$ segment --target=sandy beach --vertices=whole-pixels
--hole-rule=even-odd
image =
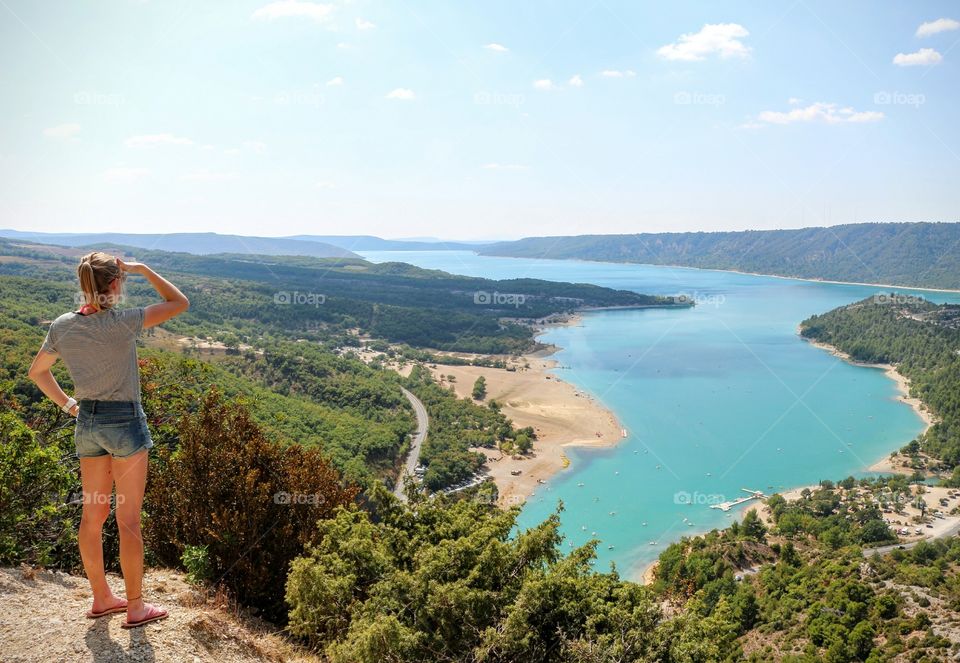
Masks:
[[[592,396],[550,373],[558,363],[549,357],[553,349],[516,358],[502,357],[513,370],[473,366],[454,366],[439,364],[429,370],[444,386],[452,384],[459,397],[470,397],[474,383],[479,376],[485,377],[487,395],[484,402],[495,400],[501,405],[503,413],[518,427],[532,426],[537,435],[532,452],[524,456],[503,454],[498,450],[477,448],[488,457],[489,474],[498,485],[500,506],[520,504],[542,483],[570,465],[564,451],[569,445],[603,447],[615,445],[622,439],[622,428],[615,415]]]

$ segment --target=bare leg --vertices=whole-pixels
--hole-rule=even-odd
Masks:
[[[128,623],[138,621],[156,609],[142,600],[143,554],[143,544],[140,525],[140,519],[148,466],[148,451],[144,450],[129,457],[120,459],[116,458],[112,459],[117,495],[117,508],[116,513],[120,546],[120,560],[128,599],[127,612]]]
[[[125,604],[124,600],[114,596],[105,578],[102,543],[102,527],[110,512],[110,502],[113,486],[113,478],[110,455],[88,458],[81,458],[80,463],[83,498],[82,514],[78,537],[79,548],[85,571],[94,596],[92,612],[96,613]]]

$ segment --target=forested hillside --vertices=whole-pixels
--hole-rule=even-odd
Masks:
[[[237,255],[200,256],[116,247],[117,253],[131,254],[162,271],[177,275],[193,305],[187,315],[172,322],[167,328],[178,333],[236,334],[235,341],[249,343],[266,333],[292,339],[302,338],[346,344],[357,331],[387,341],[437,349],[487,353],[520,352],[534,348],[533,328],[523,322],[588,306],[676,306],[672,299],[584,284],[571,284],[532,279],[493,280],[460,276],[399,263],[374,264],[359,260]],[[0,254],[11,258],[0,266],[0,274],[25,275],[56,280],[70,279],[79,251],[0,240]],[[132,283],[129,293],[134,298],[149,295],[149,287]]]
[[[791,230],[623,234],[528,238],[478,248],[481,255],[623,262],[719,269],[813,279],[952,289],[960,288],[960,223],[865,223]]]
[[[892,293],[872,297],[805,320],[800,327],[804,337],[832,345],[858,361],[894,364],[900,373],[910,380],[911,394],[921,399],[937,418],[937,422],[924,434],[904,450],[907,454],[922,451],[940,461],[936,468],[953,472],[951,483],[960,486],[960,362],[960,305],[936,305],[921,298]]]

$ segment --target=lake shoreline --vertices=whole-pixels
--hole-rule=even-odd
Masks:
[[[483,254],[473,251],[475,255],[482,257],[499,258],[508,258],[520,260],[554,260],[587,263],[603,263],[615,265],[636,265],[640,266],[715,272],[774,278],[788,280],[822,284],[850,285],[857,286],[906,289],[930,292],[960,293],[960,289],[943,288],[862,282],[856,282],[821,279],[754,272],[731,269],[697,267],[686,265],[661,264],[623,261],[599,260],[592,260],[581,258],[539,258],[515,256],[504,256]]]
[[[556,375],[559,362],[551,356],[561,349],[554,345],[543,345],[539,349],[516,357],[498,356],[510,369],[481,366],[437,364],[429,370],[442,386],[453,388],[459,398],[470,398],[474,382],[479,377],[484,377],[487,392],[484,402],[497,401],[503,413],[517,428],[532,427],[537,434],[531,453],[508,455],[499,450],[480,447],[473,449],[487,456],[487,473],[496,484],[499,492],[498,504],[502,509],[520,505],[539,490],[549,489],[550,479],[572,465],[565,451],[571,447],[603,449],[615,447],[624,439],[622,425],[614,412],[593,395]],[[572,314],[537,325],[538,336],[553,327],[578,325],[582,323],[582,314]],[[459,357],[469,359],[490,356],[465,353],[452,353]]]
[[[829,344],[807,338],[801,335],[799,325],[796,334],[804,341],[817,348],[828,352],[834,356],[854,366],[882,369],[887,377],[894,381],[900,394],[900,401],[909,405],[924,423],[923,435],[935,422],[934,417],[919,398],[911,397],[909,393],[910,384],[908,379],[904,376],[891,364],[861,362],[854,359],[848,354]],[[866,467],[865,471],[909,475],[913,474],[913,468],[895,462],[892,457],[896,450]],[[818,484],[796,486],[776,493],[788,501],[793,501],[801,498],[805,490],[813,491],[819,488]],[[655,580],[656,569],[659,563],[656,559],[645,566],[637,576],[642,584],[650,584]],[[760,515],[765,502],[753,500],[739,510],[738,514],[741,518],[752,511]]]

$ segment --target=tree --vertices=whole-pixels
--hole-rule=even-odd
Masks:
[[[476,380],[473,387],[472,391],[472,395],[473,399],[478,400],[483,400],[486,395],[486,381],[484,376],[479,376]]]
[[[755,511],[751,510],[744,517],[742,523],[742,530],[745,536],[759,541],[763,541],[767,531],[767,529]]]
[[[525,453],[529,452],[532,447],[532,442],[529,437],[525,434],[521,433],[516,438],[514,442],[517,449],[520,453]]]

